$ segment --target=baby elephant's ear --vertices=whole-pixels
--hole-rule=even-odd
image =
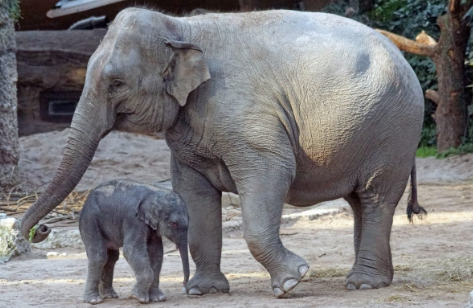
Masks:
[[[175,98],[181,107],[185,105],[189,94],[203,83],[210,79],[210,74],[201,49],[197,46],[193,44],[176,41],[165,41],[166,45],[170,46],[173,51],[173,55],[171,59],[163,72],[163,76],[166,83],[166,89],[167,93]]]
[[[150,226],[152,229],[157,230],[159,221],[158,218],[158,210],[157,206],[156,199],[151,196],[148,196],[142,200],[137,209],[136,217],[137,215],[140,220],[141,220]]]

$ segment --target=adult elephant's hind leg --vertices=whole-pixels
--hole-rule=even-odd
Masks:
[[[388,181],[389,183],[380,183],[363,191],[357,191],[358,199],[350,199],[350,204],[355,205],[355,220],[357,218],[355,234],[355,263],[346,280],[346,287],[351,290],[360,289],[368,289],[386,287],[390,285],[392,281],[394,273],[390,245],[390,237],[393,220],[394,211],[403,193],[407,179],[400,181]]]
[[[244,236],[251,253],[257,261],[258,261],[267,269],[271,276],[272,288],[275,296],[280,297],[291,290],[298,284],[308,271],[309,267],[305,260],[284,247],[280,239],[279,234],[280,225],[283,205],[291,182],[291,177],[290,170],[283,168],[276,171],[272,165],[268,170],[263,167],[261,170],[267,170],[264,175],[260,173],[257,175],[246,177],[244,182],[240,183],[240,187],[238,187],[242,201],[242,212],[244,224]]]

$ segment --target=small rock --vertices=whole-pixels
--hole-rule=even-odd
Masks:
[[[62,253],[59,255],[64,257],[68,255],[67,253]]]
[[[55,257],[59,255],[59,253],[57,252],[49,252],[45,255],[48,257]]]
[[[83,249],[84,245],[80,236],[79,230],[62,230],[53,228],[47,239],[39,243],[35,243],[30,246],[34,248],[45,249],[55,249],[68,247],[74,248],[78,248]]]
[[[19,230],[19,222],[17,219],[13,218],[9,217],[11,218],[5,218],[0,220],[0,226],[2,226],[9,229],[15,229]]]

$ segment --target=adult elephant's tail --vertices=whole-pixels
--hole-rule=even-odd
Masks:
[[[427,211],[422,207],[419,204],[417,198],[417,190],[416,173],[416,169],[415,158],[411,170],[410,191],[407,208],[406,210],[409,221],[412,223],[413,219],[411,214],[420,214],[418,218],[423,218],[423,215],[427,215]]]

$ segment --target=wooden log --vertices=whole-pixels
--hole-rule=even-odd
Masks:
[[[84,83],[87,64],[90,57],[97,48],[106,32],[103,28],[94,30],[56,31],[21,31],[16,33],[18,82],[17,81],[18,95],[18,112],[19,132],[20,136],[60,129],[70,126],[68,122],[58,123],[45,120],[40,111],[40,94],[46,92],[73,93],[77,96],[82,90]]]

